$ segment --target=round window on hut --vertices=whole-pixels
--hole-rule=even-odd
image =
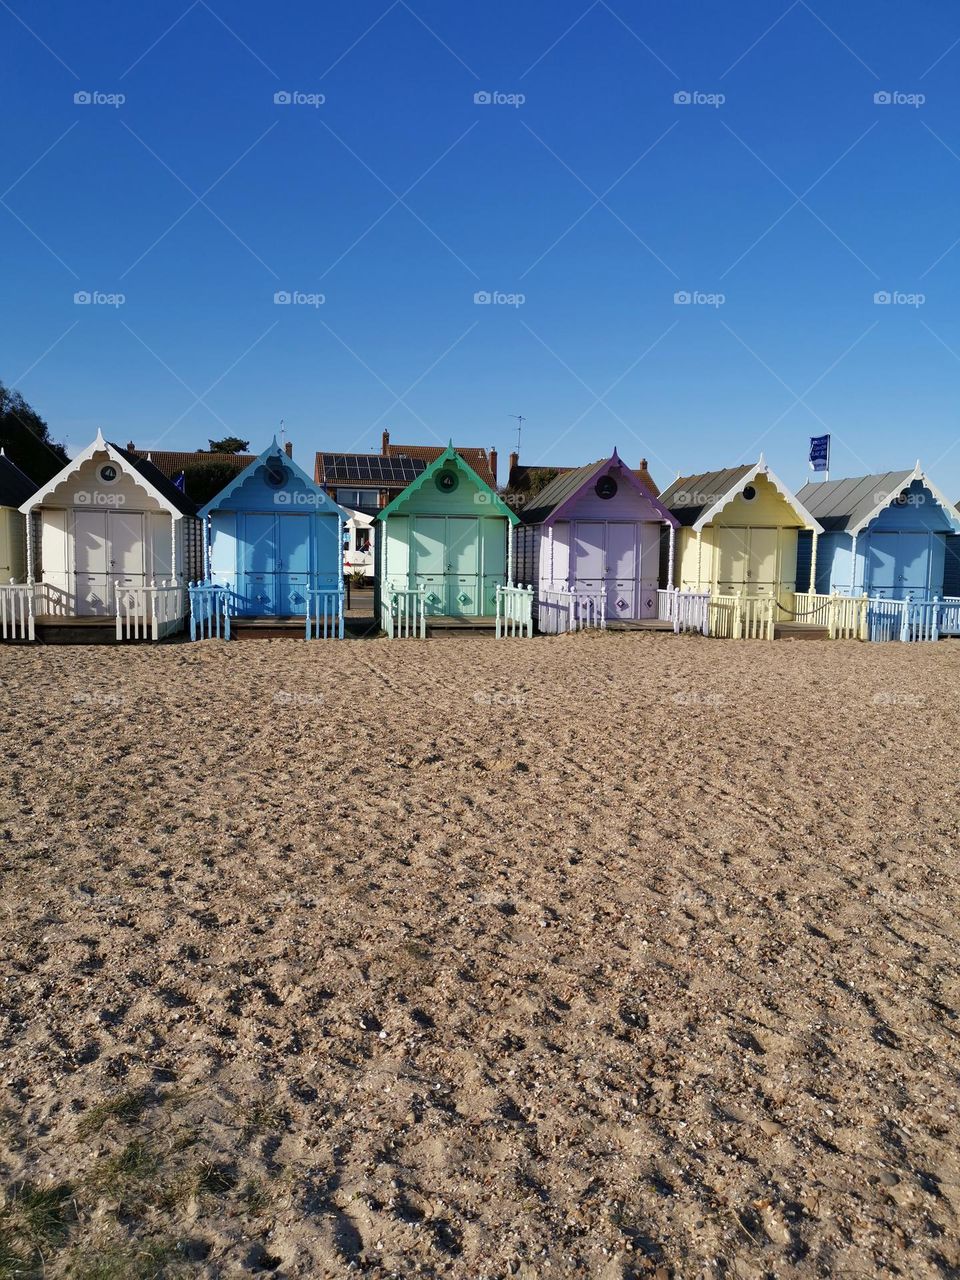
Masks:
[[[118,469],[112,464],[108,463],[100,467],[98,474],[100,479],[103,483],[110,484],[114,483],[118,478]]]
[[[271,486],[277,488],[281,487],[286,481],[286,471],[281,461],[277,457],[273,457],[268,460],[265,470],[265,478],[267,483]]]
[[[744,501],[749,502],[753,501],[757,495],[757,489],[752,485],[746,485],[742,492],[742,497]]]
[[[435,478],[436,487],[442,492],[452,492],[457,488],[459,481],[458,475],[453,470],[445,469],[441,469],[437,474]]]
[[[605,500],[613,498],[617,492],[618,486],[616,480],[610,475],[605,475],[598,480],[595,486],[595,491],[598,497]]]

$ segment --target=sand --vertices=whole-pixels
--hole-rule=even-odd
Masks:
[[[602,1277],[956,1276],[960,1274],[958,788],[960,644],[741,643],[641,634],[586,634],[530,641],[213,642],[148,648],[5,648],[0,653],[2,944],[0,1276],[299,1276]]]

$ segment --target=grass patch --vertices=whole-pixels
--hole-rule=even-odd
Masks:
[[[201,1209],[204,1203],[233,1189],[236,1184],[236,1177],[227,1166],[201,1159],[175,1177],[165,1189],[160,1198],[160,1205],[169,1211],[185,1210],[190,1205]]]
[[[107,1246],[101,1249],[84,1253],[73,1263],[68,1273],[73,1280],[151,1280],[171,1274],[170,1267],[176,1257],[176,1246],[164,1241],[152,1241],[136,1247]]]
[[[258,1132],[281,1132],[287,1127],[288,1115],[286,1111],[281,1105],[263,1100],[254,1100],[236,1107],[236,1115],[246,1139]]]
[[[77,1132],[80,1137],[88,1137],[99,1133],[109,1119],[114,1119],[126,1124],[132,1123],[140,1116],[153,1099],[150,1091],[145,1089],[120,1092],[91,1107],[80,1116],[77,1125]]]
[[[130,1142],[118,1153],[103,1160],[93,1169],[88,1178],[88,1184],[92,1190],[119,1200],[124,1200],[141,1191],[144,1183],[154,1178],[160,1169],[161,1159],[144,1141],[138,1139]]]
[[[42,1188],[28,1181],[13,1185],[6,1193],[0,1211],[0,1280],[11,1280],[15,1277],[24,1277],[42,1271],[44,1253],[64,1242],[69,1230],[69,1224],[75,1216],[72,1187],[65,1183]]]

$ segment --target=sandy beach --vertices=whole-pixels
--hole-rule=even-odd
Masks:
[[[960,1274],[958,804],[960,644],[739,643],[652,634],[587,634],[530,641],[215,642],[134,648],[8,647],[0,650],[0,853],[3,936],[0,995],[0,1277],[303,1276],[600,1277],[956,1276]]]

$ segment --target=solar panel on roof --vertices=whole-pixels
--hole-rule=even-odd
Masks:
[[[324,479],[328,484],[380,484],[393,487],[398,485],[405,486],[422,473],[426,465],[422,460],[405,457],[384,457],[380,455],[358,454],[340,454],[326,453],[321,455]]]

